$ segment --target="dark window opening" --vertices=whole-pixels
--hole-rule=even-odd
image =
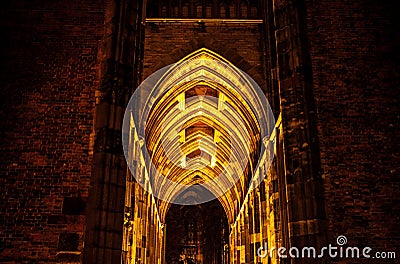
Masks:
[[[157,0],[149,0],[147,4],[147,18],[208,18],[206,19],[218,18],[253,19],[260,18],[258,9],[260,9],[258,1],[245,1],[239,2],[235,0],[230,0],[219,3],[211,1],[195,1],[193,0],[189,1],[185,0],[181,1]]]
[[[78,251],[79,241],[79,235],[76,233],[61,233],[59,236],[58,246],[58,250],[61,251]]]
[[[87,202],[85,198],[79,197],[64,197],[62,211],[63,214],[70,215],[84,215],[86,210],[86,204]]]

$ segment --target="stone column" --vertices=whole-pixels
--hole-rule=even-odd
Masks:
[[[142,15],[141,10],[141,1],[113,0],[108,2],[106,9],[104,37],[102,41],[98,56],[101,63],[100,72],[100,86],[96,92],[96,102],[94,126],[95,137],[92,175],[87,214],[87,226],[85,234],[85,243],[83,263],[121,263],[125,194],[126,174],[127,170],[121,142],[121,135],[122,121],[126,105],[135,85],[139,82],[135,76],[140,67],[140,45],[138,45],[141,36],[140,23]]]
[[[309,55],[307,49],[307,36],[303,28],[305,21],[304,15],[305,11],[302,1],[282,0],[275,0],[273,4],[274,26],[274,37],[276,41],[276,48],[277,74],[279,93],[280,109],[282,116],[282,154],[277,157],[283,161],[281,170],[278,168],[278,180],[281,204],[283,231],[284,246],[321,246],[325,240],[325,206],[321,173],[316,121],[312,89],[312,76]]]

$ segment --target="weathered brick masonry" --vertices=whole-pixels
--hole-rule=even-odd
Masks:
[[[16,263],[33,263],[37,261],[56,261],[56,251],[77,251],[82,249],[82,238],[85,227],[85,203],[87,199],[92,167],[92,137],[95,96],[94,91],[98,84],[98,44],[104,33],[104,18],[105,10],[103,1],[14,1],[1,6],[1,36],[2,40],[1,57],[0,122],[1,126],[0,165],[1,174],[0,185],[0,261],[12,260]]]
[[[145,78],[159,69],[170,64],[175,63],[195,50],[202,48],[207,48],[223,56],[233,63],[234,65],[247,73],[259,84],[262,89],[266,90],[265,71],[264,45],[262,35],[262,24],[207,22],[200,23],[152,22],[146,22],[146,28],[144,54],[143,78]]]
[[[399,249],[399,221],[400,217],[399,178],[399,126],[400,122],[399,101],[399,47],[400,41],[398,21],[392,3],[375,1],[307,1],[306,23],[313,74],[313,87],[317,110],[322,168],[325,181],[330,236],[329,241],[334,242],[337,235],[346,235],[350,245],[369,246],[377,250],[389,251]]]

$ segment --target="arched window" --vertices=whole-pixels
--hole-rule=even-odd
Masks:
[[[185,1],[182,5],[182,17],[185,18],[189,17],[189,3]]]
[[[179,17],[179,7],[177,6],[173,6],[173,10],[172,15],[174,18]]]
[[[161,12],[161,17],[168,17],[167,8],[167,3],[165,2],[162,3]]]
[[[237,18],[236,13],[236,5],[234,1],[232,1],[229,6],[229,18]]]
[[[160,13],[159,7],[160,7],[156,1],[149,1],[147,5],[147,17],[158,17],[160,16],[159,12]]]
[[[244,2],[241,2],[240,7],[240,18],[248,18],[248,3]]]
[[[148,0],[147,7],[147,17],[150,18],[222,18],[242,19],[251,18],[258,18],[258,0]]]
[[[208,4],[206,6],[206,18],[212,18],[212,6]]]
[[[226,4],[224,3],[220,3],[219,8],[219,14],[220,18],[226,18]]]
[[[196,16],[197,18],[201,18],[203,15],[203,6],[201,2],[197,2],[196,5]]]
[[[256,0],[250,0],[250,18],[259,18],[258,11],[258,1]]]
[[[258,13],[257,8],[258,7],[253,6],[251,6],[251,18],[257,18],[258,16],[257,11]]]
[[[180,16],[179,11],[179,1],[177,0],[173,0],[171,4],[171,16],[174,18],[178,18]]]

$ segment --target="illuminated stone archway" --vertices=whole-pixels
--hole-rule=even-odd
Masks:
[[[207,49],[200,49],[173,65],[158,71],[147,79],[128,105],[124,123],[134,129],[141,146],[146,145],[136,153],[132,153],[132,149],[137,149],[134,142],[126,137],[124,143],[127,160],[133,172],[138,161],[144,164],[149,182],[141,185],[156,197],[167,202],[165,206],[160,206],[161,219],[164,218],[168,202],[187,204],[187,200],[177,200],[188,185],[193,189],[199,183],[212,193],[213,197],[206,197],[201,201],[192,196],[197,203],[219,198],[226,211],[230,223],[234,218],[234,201],[242,201],[253,178],[253,173],[258,165],[260,155],[265,156],[262,161],[269,165],[273,155],[271,146],[266,147],[261,143],[271,136],[274,119],[264,95],[252,79],[223,58]],[[139,179],[143,176],[133,174]]]
[[[171,203],[186,205],[200,204],[217,198],[223,207],[232,230],[250,193],[263,179],[273,158],[274,148],[274,133],[275,121],[266,98],[258,86],[248,75],[241,71],[224,58],[209,50],[204,48],[194,52],[175,64],[164,68],[147,78],[131,99],[124,117],[123,140],[124,150],[133,178],[128,178],[126,204],[131,207],[145,206],[148,213],[154,216],[152,222],[158,243],[152,248],[162,256],[165,218]],[[135,243],[143,243],[143,238],[129,244],[129,237],[142,228],[140,222],[134,219],[135,210],[126,213],[125,241],[130,259],[142,258],[143,252],[128,249]],[[136,203],[132,203],[133,195]]]

